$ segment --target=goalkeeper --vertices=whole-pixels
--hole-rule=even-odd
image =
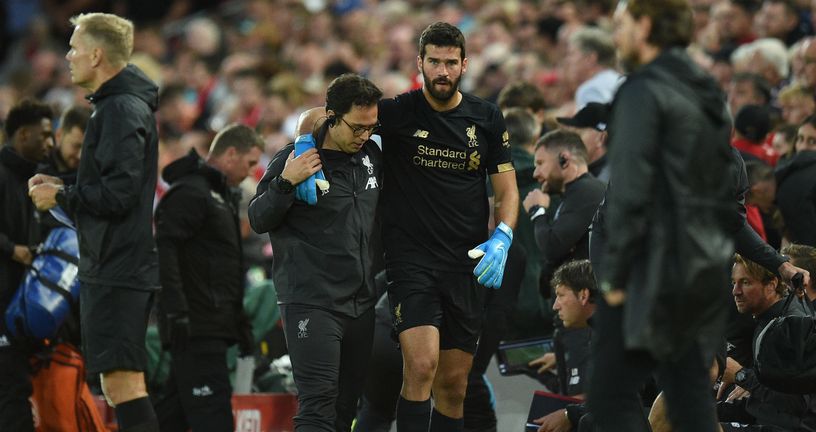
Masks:
[[[259,233],[269,233],[274,253],[274,280],[278,295],[284,330],[298,393],[298,413],[294,419],[295,431],[349,431],[363,387],[373,339],[375,296],[370,245],[382,177],[381,151],[370,138],[377,125],[378,101],[383,93],[368,80],[348,73],[332,81],[327,90],[325,119],[312,135],[300,136],[295,143],[284,148],[272,160],[249,206],[249,218],[253,229]]]

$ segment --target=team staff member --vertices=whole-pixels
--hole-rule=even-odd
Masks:
[[[636,391],[651,372],[656,371],[665,395],[671,423],[676,430],[702,432],[718,430],[710,388],[709,371],[726,325],[725,270],[733,243],[728,221],[733,220],[733,167],[729,144],[731,127],[723,96],[716,82],[689,59],[685,49],[693,34],[692,12],[686,0],[631,0],[621,3],[616,13],[616,39],[620,56],[632,72],[616,94],[612,109],[610,129],[610,164],[612,181],[606,217],[607,239],[599,288],[605,294],[596,311],[595,358],[603,359],[604,367],[594,368],[588,397],[596,430],[633,431],[649,430]]]
[[[579,135],[574,132],[563,130],[554,130],[541,137],[536,144],[534,177],[541,185],[541,189],[535,189],[529,192],[523,203],[525,210],[529,214],[534,225],[536,241],[543,255],[541,286],[542,296],[549,298],[550,280],[555,270],[565,262],[589,258],[589,229],[594,215],[604,196],[605,184],[588,172],[586,148]],[[563,198],[557,207],[552,210],[550,194],[560,194]],[[548,210],[555,213],[552,219],[543,217]]]
[[[234,124],[223,129],[216,135],[206,162],[192,149],[188,155],[173,162],[163,170],[163,177],[171,186],[162,198],[156,210],[156,239],[159,253],[162,290],[158,299],[160,333],[164,344],[172,353],[171,382],[175,391],[157,409],[163,430],[233,431],[231,392],[226,357],[228,347],[239,341],[242,353],[251,352],[252,342],[251,328],[243,310],[244,284],[241,239],[238,217],[239,194],[233,191],[249,174],[259,160],[264,141],[248,126]]]
[[[129,21],[112,14],[92,13],[71,18],[74,29],[67,57],[73,82],[91,92],[87,97],[94,106],[94,113],[88,123],[82,149],[76,185],[64,186],[60,179],[43,175],[34,176],[29,182],[30,194],[38,209],[47,210],[59,204],[77,223],[80,250],[79,277],[82,282],[80,296],[83,349],[88,373],[101,373],[102,387],[108,401],[116,410],[120,430],[124,432],[158,431],[155,415],[147,394],[143,372],[147,366],[145,337],[148,315],[154,292],[159,287],[157,254],[152,229],[153,198],[157,175],[158,139],[155,115],[158,99],[158,87],[136,67],[127,63],[133,50],[133,24]]]
[[[316,132],[315,139],[318,149],[310,149],[295,158],[292,144],[279,152],[270,164],[249,207],[249,219],[254,230],[259,233],[268,232],[275,252],[274,275],[294,377],[298,390],[299,411],[294,420],[296,432],[325,431],[349,432],[364,384],[373,339],[375,295],[370,246],[382,178],[381,150],[370,138],[377,125],[378,102],[383,94],[372,82],[357,75],[347,74],[336,78],[328,87],[325,110],[328,116]],[[328,192],[321,191],[314,207],[294,198],[294,188],[322,168],[329,183]]]
[[[463,401],[481,324],[486,286],[496,289],[500,286],[516,220],[519,200],[504,120],[497,106],[459,91],[460,80],[467,67],[464,37],[457,27],[439,21],[426,28],[420,38],[417,65],[424,78],[424,88],[381,101],[379,115],[384,152],[386,189],[383,194],[383,238],[390,305],[404,360],[403,385],[397,411],[397,427],[400,432],[427,431],[439,431],[461,431],[463,427]],[[497,228],[488,240],[487,231],[489,212],[486,185],[488,175],[494,190]],[[318,108],[305,113],[304,123],[313,122],[323,112]],[[483,255],[475,267],[471,256],[477,257]],[[434,407],[432,415],[430,397],[433,389]],[[481,252],[468,254],[477,245]]]
[[[81,153],[81,149],[86,127],[92,111],[86,107],[74,105],[68,108],[61,115],[58,128],[55,135],[56,146],[45,163],[39,168],[39,172],[62,178],[65,184],[75,184],[76,176]]]
[[[45,160],[53,143],[51,120],[53,113],[47,105],[30,100],[24,100],[13,106],[6,119],[5,129],[9,142],[0,149],[0,311],[5,311],[33,258],[31,247],[41,240],[35,209],[28,197],[26,182],[36,171],[37,163]],[[29,373],[29,352],[24,341],[16,340],[6,331],[5,319],[0,319],[0,430],[27,432],[35,430],[29,400],[32,393],[31,379]]]
[[[556,330],[554,337],[554,351],[530,362],[528,366],[538,368],[538,373],[543,374],[555,367],[557,372],[560,393],[569,396],[584,399],[586,390],[590,357],[590,342],[592,331],[589,325],[589,320],[594,313],[597,294],[596,283],[590,262],[586,260],[577,260],[563,264],[554,272],[551,283],[555,296],[553,307],[563,324],[563,328]],[[580,416],[584,410],[582,405],[570,405],[565,409],[558,410],[533,421],[541,425],[538,432],[554,432],[570,430],[579,424]],[[564,337],[565,333],[571,337]]]

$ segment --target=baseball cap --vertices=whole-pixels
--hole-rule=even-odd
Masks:
[[[736,116],[734,123],[735,128],[743,137],[752,142],[762,142],[771,130],[771,125],[770,112],[766,107],[757,105],[746,105],[740,109]]]
[[[610,108],[609,104],[594,102],[588,103],[572,117],[560,117],[556,118],[557,122],[564,125],[579,128],[593,128],[599,131],[605,131],[609,117],[609,112]]]

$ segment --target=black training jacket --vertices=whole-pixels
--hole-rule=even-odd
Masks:
[[[64,192],[57,193],[57,202],[71,215],[77,224],[80,254],[79,277],[82,282],[147,290],[158,289],[158,266],[156,249],[152,234],[152,209],[157,178],[158,146],[157,126],[154,115],[158,101],[158,87],[134,65],[128,65],[125,69],[106,82],[94,93],[86,97],[95,106],[84,137],[76,185],[66,187]]]
[[[646,350],[659,360],[671,358],[696,343],[704,353],[715,352],[725,328],[729,298],[726,272],[733,253],[733,232],[738,216],[734,210],[734,189],[735,168],[729,143],[731,125],[723,95],[716,82],[690,59],[683,48],[666,49],[657,58],[628,77],[615,96],[609,128],[611,177],[614,184],[607,195],[608,209],[605,218],[607,238],[603,259],[602,286],[622,289],[628,292],[624,313],[625,348]]]
[[[356,317],[373,307],[377,299],[374,290],[370,241],[374,229],[376,210],[382,178],[381,149],[370,139],[357,154],[350,154],[325,149],[320,151],[323,170],[330,183],[330,191],[324,195],[318,190],[317,206],[311,206],[294,199],[294,193],[282,193],[274,180],[283,170],[285,162],[293,148],[291,144],[282,149],[270,163],[249,207],[249,217],[252,228],[259,233],[268,232],[272,243],[274,256],[274,277],[279,303],[309,305]],[[325,125],[317,135],[316,142],[321,143],[327,130]]]
[[[36,211],[32,202],[28,195],[28,179],[35,174],[36,163],[24,160],[11,146],[7,145],[0,150],[0,312],[4,312],[8,304],[20,283],[25,271],[25,266],[11,259],[15,245],[21,245],[34,246],[40,241]],[[0,328],[5,327],[3,318]]]
[[[816,247],[816,151],[803,151],[798,153],[788,162],[778,168],[776,172],[777,188],[776,200],[784,219],[789,238],[792,242]]]
[[[159,249],[161,290],[158,305],[161,330],[166,330],[165,318],[171,313],[186,313],[190,320],[192,338],[217,338],[232,341],[238,340],[244,290],[241,240],[238,217],[238,205],[241,196],[228,187],[224,175],[201,159],[193,149],[189,154],[173,162],[164,169],[163,177],[171,186],[161,199],[156,210],[156,241]],[[168,331],[160,331],[164,340]]]

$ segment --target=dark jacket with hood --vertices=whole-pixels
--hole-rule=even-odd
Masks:
[[[77,223],[80,254],[79,275],[81,282],[126,287],[144,290],[153,290],[159,288],[157,255],[152,233],[152,213],[158,162],[158,136],[154,114],[158,101],[158,90],[155,84],[132,64],[100,86],[99,90],[86,97],[95,107],[87,126],[75,185],[65,187],[64,191],[57,194],[57,201]]]
[[[776,178],[778,186],[776,196],[778,206],[783,216],[790,240],[794,243],[816,247],[816,151],[803,151],[795,155],[789,162],[777,169]]]
[[[738,384],[750,392],[745,408],[748,413],[756,419],[756,423],[765,426],[773,426],[780,427],[787,431],[803,432],[816,430],[816,395],[804,395],[788,394],[775,391],[760,383],[753,369],[745,368],[745,380]],[[782,316],[808,316],[809,312],[801,302],[796,299],[790,303],[789,310],[785,310],[785,298],[772,305],[768,310],[756,317],[753,341],[750,346],[755,345],[757,337],[764,327],[775,318]]]
[[[207,164],[193,149],[188,155],[173,162],[164,169],[163,177],[171,186],[159,203],[156,210],[156,241],[159,249],[161,290],[158,306],[161,331],[167,329],[165,319],[170,314],[186,314],[190,321],[190,338],[214,338],[237,341],[242,323],[244,286],[241,239],[238,216],[240,196],[229,187],[223,174]],[[166,343],[167,330],[160,333]]]
[[[737,224],[734,209],[734,167],[729,142],[731,127],[724,96],[715,81],[695,64],[682,48],[670,48],[630,76],[618,91],[613,103],[610,130],[610,163],[614,185],[608,193],[608,211],[605,222],[608,232],[601,287],[623,289],[628,293],[624,309],[624,335],[626,348],[646,350],[660,361],[682,353],[696,341],[706,358],[712,358],[724,333],[728,306],[727,271],[733,250],[733,235],[729,228]]]
[[[0,312],[4,312],[8,304],[20,283],[25,271],[25,266],[13,260],[12,257],[15,245],[34,246],[40,241],[36,210],[28,194],[27,180],[35,174],[37,164],[21,157],[9,144],[0,149]],[[5,328],[5,320],[1,319],[0,328]]]
[[[374,276],[371,271],[372,256],[370,241],[374,230],[376,211],[382,177],[382,152],[374,141],[368,140],[358,153],[353,154],[323,149],[319,150],[324,173],[330,184],[329,192],[321,195],[319,190],[315,207],[294,199],[294,193],[283,193],[275,180],[283,170],[286,160],[294,148],[291,144],[283,148],[270,163],[249,206],[249,218],[252,228],[259,233],[269,232],[274,254],[274,280],[280,304],[309,305],[356,318],[375,305],[377,299],[374,287]],[[328,128],[327,122],[317,133],[315,139],[318,144],[322,143]]]

